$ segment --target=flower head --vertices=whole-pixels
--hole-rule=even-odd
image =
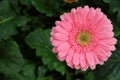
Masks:
[[[78,0],[62,0],[67,3],[78,2]]]
[[[89,8],[88,6],[83,7],[85,8],[79,7],[76,9],[72,9],[71,12],[67,13],[64,13],[64,14],[60,16],[61,20],[62,21],[57,21],[55,22],[56,26],[52,28],[51,35],[51,42],[54,47],[53,48],[53,52],[56,53],[57,53],[58,57],[57,57],[60,61],[64,61],[65,60],[68,66],[72,68],[85,70],[90,67],[91,69],[95,69],[96,65],[98,64],[102,64],[110,57],[112,53],[110,52],[115,50],[115,45],[117,41],[114,37],[113,39],[114,34],[112,30],[113,30],[113,27],[110,20],[106,17],[106,15],[101,12],[101,9],[97,8],[98,9],[91,8],[93,7]]]

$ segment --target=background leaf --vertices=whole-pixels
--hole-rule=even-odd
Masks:
[[[22,26],[26,24],[29,19],[27,17],[23,16],[18,16],[16,12],[12,7],[13,6],[9,6],[12,5],[9,0],[4,0],[0,2],[0,35],[1,33],[0,38],[0,42],[3,38],[5,40],[9,38],[11,35],[15,35],[17,32],[16,27],[18,26]]]
[[[19,48],[16,42],[12,40],[5,40],[7,41],[0,42],[0,52],[1,50],[0,57],[0,72],[10,76],[12,77],[15,73],[16,74],[21,71],[24,66],[24,61],[23,57],[20,52],[19,49]]]
[[[51,17],[55,15],[55,11],[56,13],[59,8],[59,4],[60,5],[59,1],[53,0],[51,0],[48,2],[44,0],[33,0],[32,3],[34,7],[35,5],[35,7],[40,13],[44,13],[48,16]]]
[[[45,30],[43,31],[42,29],[38,29],[28,35],[26,38],[26,41],[29,46],[34,49],[36,49],[36,56],[41,56],[42,58],[43,63],[48,66],[49,69],[52,70],[54,69],[59,72],[63,75],[65,74],[66,69],[65,65],[57,60],[55,54],[51,52],[51,45],[49,40],[50,36],[49,37],[50,31],[51,30]]]
[[[104,0],[104,2],[108,3],[110,5],[110,9],[109,10],[113,13],[117,12],[117,19],[119,23],[120,21],[120,4],[119,6],[120,0]]]

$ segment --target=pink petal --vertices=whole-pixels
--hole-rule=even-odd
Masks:
[[[97,50],[95,52],[98,58],[104,61],[106,61],[108,58],[104,53],[103,54],[99,48],[97,48]]]
[[[76,17],[78,18],[79,22],[79,24],[83,24],[84,20],[83,22],[83,16],[81,14],[82,9],[83,8],[79,7],[77,9],[78,14],[77,12]]]
[[[57,51],[61,51],[59,52],[64,51],[70,48],[70,44],[68,42],[64,42],[62,43],[57,47]]]
[[[93,53],[93,57],[94,57],[95,64],[98,64],[99,62],[99,60],[96,54],[97,53]]]
[[[73,26],[66,21],[56,21],[55,23],[58,27],[58,25],[64,28],[66,31],[70,31],[72,27]]]
[[[67,41],[68,39],[69,38],[65,35],[61,33],[55,33],[55,38],[62,41]]]
[[[86,66],[86,58],[84,53],[82,54],[81,52],[80,57],[80,64],[82,68]]]
[[[110,38],[114,36],[114,33],[112,32],[103,32],[101,33],[97,33],[97,35],[100,39],[105,38]]]
[[[86,71],[87,70],[89,65],[87,64],[83,67],[81,67],[82,71]]]
[[[103,60],[99,60],[99,64],[102,65],[104,64],[104,61]]]
[[[93,70],[96,68],[96,65],[92,66],[89,67]]]
[[[64,13],[64,14],[60,16],[61,20],[63,21],[67,21],[71,23],[73,23],[72,16],[70,13]]]
[[[58,52],[56,47],[55,46],[52,50],[52,52],[57,53]]]
[[[60,16],[60,19],[63,21],[68,20],[65,18],[70,18],[66,16],[68,16],[68,13],[64,13],[64,14]]]
[[[109,58],[112,54],[112,52],[110,50],[109,52],[106,52],[105,56],[106,54]]]
[[[58,60],[63,61],[64,61],[66,57],[63,57],[57,56]]]
[[[74,53],[73,60],[74,67],[75,66],[80,64],[80,57],[79,53]]]
[[[111,51],[115,51],[116,49],[117,48],[113,45],[111,45],[111,49],[110,47]]]
[[[99,46],[98,50],[102,53],[100,54],[105,54],[107,57],[108,55],[104,49],[105,48],[100,48]]]
[[[53,37],[50,37],[50,38],[51,43],[54,39]]]
[[[96,15],[93,21],[94,21],[95,26],[97,26],[97,22],[98,24],[99,22],[103,16],[103,13],[102,13],[100,8],[97,8],[96,11]]]
[[[103,42],[102,42],[99,44],[100,48],[104,49],[106,51],[111,51],[109,50],[114,51],[116,49],[114,45],[110,45]]]
[[[50,33],[52,37],[53,35],[54,37],[55,32],[53,31]]]
[[[89,51],[90,52],[86,52],[86,56],[88,64],[91,66],[95,66],[94,58],[92,54],[93,54],[93,53]]]
[[[112,33],[113,28],[112,24],[108,24],[104,23],[104,25],[103,22],[99,23],[97,25],[96,31],[100,32],[99,31],[101,32],[106,31],[106,32],[111,31]]]
[[[71,13],[76,13],[76,9],[74,7],[71,11]]]
[[[67,31],[60,26],[56,26],[55,29],[57,32],[62,33],[66,35],[69,35]]]
[[[84,11],[80,11],[82,12],[81,16],[83,13],[83,20],[84,24],[87,24],[88,22],[86,20],[89,10],[89,7],[87,6],[85,6],[83,10]]]
[[[69,67],[74,68],[73,63],[71,62],[67,62],[67,64]]]
[[[73,49],[69,49],[68,52],[68,54],[66,58],[66,62],[71,62],[73,59],[74,53]]]
[[[112,25],[113,24],[99,24],[101,23],[97,24],[95,31],[99,33],[100,32],[102,32],[107,31],[105,32],[112,31],[113,30]],[[108,29],[108,27],[109,27],[109,28]],[[110,29],[110,27],[111,27],[111,28]]]
[[[95,10],[93,9],[95,8],[90,8],[88,13],[89,13],[87,16],[87,20],[89,20],[89,23],[93,24],[95,23],[91,23],[92,21],[92,19],[93,21],[96,14]]]
[[[105,39],[102,39],[100,40],[108,44],[116,44],[117,43],[117,39],[113,38],[109,38]]]
[[[80,25],[78,15],[80,13],[76,12],[78,13],[72,15],[75,17],[73,19],[75,24],[73,25],[76,26],[80,27]]]
[[[52,27],[52,32],[56,32],[55,27],[56,26]]]
[[[58,40],[53,40],[52,43],[52,45],[57,47],[58,46],[63,42]]]
[[[74,65],[75,69],[80,69],[80,65]]]
[[[60,52],[58,54],[59,57],[64,57],[68,54],[68,50]]]

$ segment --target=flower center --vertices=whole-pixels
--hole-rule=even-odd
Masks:
[[[89,44],[91,40],[91,34],[85,31],[84,32],[80,32],[77,37],[77,42],[81,45],[85,46]]]

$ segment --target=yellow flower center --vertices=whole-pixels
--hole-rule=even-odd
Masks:
[[[89,44],[91,40],[91,34],[85,31],[84,32],[80,32],[77,37],[77,42],[81,45],[85,46]]]

